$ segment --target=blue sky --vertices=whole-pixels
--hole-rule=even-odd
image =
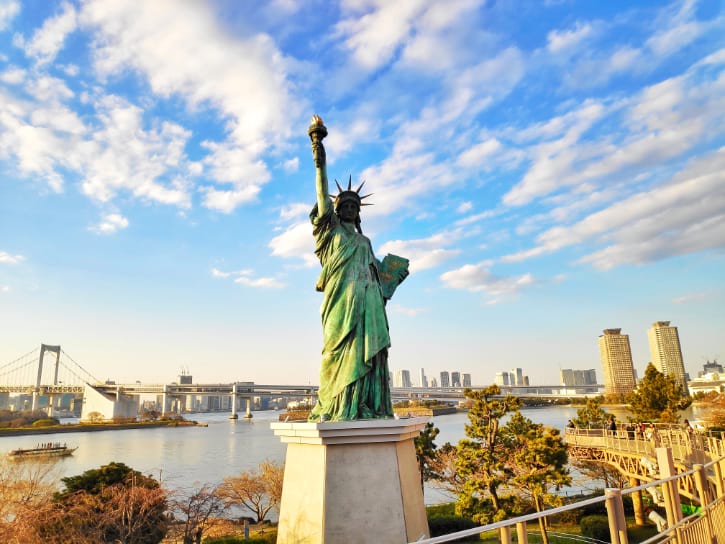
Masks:
[[[312,113],[320,114],[330,131],[326,143],[331,178],[365,180],[375,205],[363,209],[363,228],[380,258],[389,252],[410,258],[412,273],[388,305],[392,341],[390,369],[470,371],[475,385],[492,383],[495,372],[521,366],[534,383],[557,383],[559,368],[596,368],[601,381],[597,338],[603,328],[621,327],[630,337],[635,365],[641,376],[649,358],[646,329],[660,319],[678,326],[687,370],[694,376],[706,360],[725,356],[725,129],[725,22],[722,2],[578,2],[377,0],[234,2],[61,2],[0,0],[0,364],[7,363],[44,343],[57,344],[99,379],[170,381],[184,366],[201,382],[251,380],[261,383],[317,383],[321,335],[313,242],[307,216],[314,199],[314,173],[307,130]]]

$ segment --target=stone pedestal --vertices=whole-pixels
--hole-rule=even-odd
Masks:
[[[429,419],[422,417],[396,420],[369,420],[317,423],[271,423],[275,434],[288,444],[278,531],[278,544],[297,543],[349,543],[404,544],[429,535],[420,477],[413,442]]]

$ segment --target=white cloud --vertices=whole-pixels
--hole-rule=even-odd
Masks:
[[[27,55],[34,58],[41,64],[45,64],[53,61],[58,52],[63,46],[66,36],[75,30],[77,25],[77,14],[75,8],[70,3],[64,2],[61,6],[61,12],[57,15],[46,20],[41,28],[36,31],[33,36],[25,45],[25,51]]]
[[[6,285],[0,285],[0,294],[10,292],[10,287]]]
[[[412,0],[404,2],[389,2],[382,0],[372,2],[364,8],[366,12],[362,14],[356,11],[351,17],[344,19],[337,23],[335,30],[337,34],[344,37],[344,46],[351,51],[353,59],[363,68],[367,70],[373,70],[388,62],[401,45],[410,36],[415,20],[426,7],[427,2],[423,0]]]
[[[234,278],[232,282],[250,287],[271,288],[282,288],[286,285],[277,278],[269,277],[261,277],[257,278],[253,277],[254,271],[251,269],[246,269],[235,271],[223,271],[214,267],[211,271],[212,277],[225,279],[230,278]]]
[[[117,213],[110,213],[102,217],[100,222],[96,225],[92,226],[89,230],[98,234],[103,234],[105,235],[112,234],[120,230],[127,228],[129,224],[127,218]]]
[[[290,226],[281,234],[273,238],[268,245],[272,251],[272,255],[285,258],[293,258],[302,259],[307,266],[313,266],[320,263],[314,253],[315,244],[311,226],[309,222],[300,222]]]
[[[0,251],[0,264],[18,264],[24,261],[25,257],[21,255],[12,255],[4,251]]]
[[[592,33],[592,28],[591,24],[578,22],[573,29],[567,30],[551,30],[547,36],[547,47],[551,52],[556,53],[566,50],[578,45]]]
[[[293,173],[299,171],[299,157],[294,157],[294,158],[284,161],[282,165],[283,170],[287,173]]]
[[[268,277],[252,278],[245,276],[240,276],[233,281],[239,284],[245,285],[251,287],[270,288],[277,289],[285,287],[285,284],[277,279],[272,277]]]
[[[678,255],[725,247],[725,147],[690,163],[667,183],[637,193],[587,217],[571,226],[557,226],[546,231],[537,237],[538,245],[531,249],[503,257],[503,261],[514,262],[574,245],[592,241],[605,247],[581,258],[579,262],[590,263],[598,268],[607,269],[624,264],[640,264]]]
[[[469,201],[465,201],[460,204],[456,209],[457,213],[462,213],[460,214],[466,213],[472,210],[473,208],[473,203]]]
[[[0,0],[0,31],[4,30],[8,28],[9,24],[20,11],[20,2],[16,0]]]
[[[280,210],[280,218],[284,220],[290,220],[299,218],[301,216],[306,216],[310,213],[312,206],[308,203],[293,203],[285,206]]]
[[[501,147],[501,143],[495,138],[491,138],[477,144],[461,153],[458,157],[458,163],[464,167],[471,168],[485,165],[486,159],[497,153]]]
[[[6,70],[0,74],[0,81],[7,84],[16,85],[22,83],[25,79],[26,74],[26,70],[19,68],[15,67],[11,67]]]
[[[381,246],[379,252],[381,256],[390,253],[410,259],[410,269],[411,273],[435,267],[459,254],[461,250],[445,248],[447,245],[460,238],[460,235],[448,233],[440,233],[425,239],[409,240],[395,240],[387,242]]]
[[[672,301],[673,304],[682,304],[691,302],[695,301],[708,300],[719,295],[719,293],[711,291],[694,293],[693,293],[673,298]]]
[[[472,292],[482,292],[492,297],[498,297],[515,294],[523,288],[534,283],[533,275],[529,274],[513,277],[498,277],[492,274],[489,269],[490,263],[485,262],[476,264],[468,264],[461,267],[444,273],[439,277],[446,288],[462,289]]]

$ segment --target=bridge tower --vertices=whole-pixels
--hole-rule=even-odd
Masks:
[[[61,345],[54,346],[43,344],[41,344],[41,347],[38,364],[38,369],[37,376],[32,398],[32,409],[33,411],[37,410],[42,376],[43,364],[44,357],[46,352],[53,353],[55,354],[55,363],[53,385],[58,385],[58,374],[61,349]],[[50,403],[52,411],[53,400],[51,395]]]

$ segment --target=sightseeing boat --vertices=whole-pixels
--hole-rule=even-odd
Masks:
[[[39,444],[32,448],[22,448],[13,450],[7,453],[8,458],[16,460],[19,459],[39,458],[62,457],[71,456],[78,447],[71,448],[64,444],[48,442],[50,443],[45,443]]]

